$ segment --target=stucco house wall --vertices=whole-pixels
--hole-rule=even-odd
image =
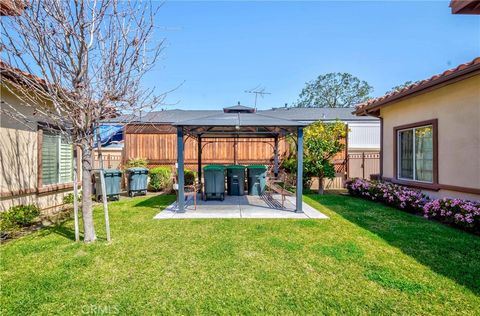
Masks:
[[[476,75],[469,78],[447,85],[426,93],[408,98],[404,100],[390,104],[380,109],[380,116],[383,120],[383,178],[395,178],[394,169],[395,158],[394,153],[394,127],[434,119],[438,119],[438,183],[441,190],[424,190],[432,197],[453,197],[480,200],[480,194],[467,192],[474,190],[480,190],[480,75]],[[456,187],[455,190],[450,190],[451,187]]]
[[[38,164],[38,149],[39,134],[37,125],[35,120],[29,124],[21,123],[7,115],[1,114],[0,121],[0,211],[8,210],[11,206],[23,204],[34,204],[40,207],[47,215],[55,212],[64,207],[63,202],[63,197],[72,191],[66,184],[56,188],[43,186],[39,187],[38,176],[39,171]],[[5,103],[11,104],[15,104],[15,108],[25,115],[30,117],[34,117],[32,108],[28,107],[22,106],[20,101],[2,84],[0,92],[1,106],[6,107]]]

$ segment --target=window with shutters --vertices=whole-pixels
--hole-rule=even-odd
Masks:
[[[73,147],[69,139],[55,132],[45,130],[43,131],[42,152],[42,184],[46,185],[66,183],[73,181]]]

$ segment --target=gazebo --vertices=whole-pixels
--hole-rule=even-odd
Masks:
[[[177,157],[178,179],[178,197],[177,202],[178,212],[185,212],[184,177],[184,141],[186,136],[197,139],[198,147],[198,176],[201,188],[202,170],[202,141],[207,139],[218,138],[270,138],[274,139],[274,167],[275,173],[278,172],[278,139],[290,135],[296,135],[297,139],[297,168],[296,191],[296,212],[303,212],[302,208],[303,168],[303,130],[308,124],[300,122],[271,117],[263,114],[258,114],[254,108],[244,106],[240,105],[224,108],[222,113],[215,115],[177,122],[172,124],[177,128]]]

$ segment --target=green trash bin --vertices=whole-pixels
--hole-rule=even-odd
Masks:
[[[203,168],[204,176],[204,192],[203,196],[204,200],[211,199],[217,199],[224,200],[225,192],[225,171],[224,166],[218,165],[208,165]]]
[[[253,165],[247,166],[248,188],[248,195],[260,195],[265,192],[266,186],[266,174],[267,168],[263,165]]]
[[[106,193],[107,199],[119,200],[120,191],[121,185],[122,171],[115,169],[105,169],[104,174]],[[102,201],[102,190],[100,176],[100,170],[95,170],[94,174],[95,178],[95,193],[97,201]]]
[[[245,171],[245,166],[237,165],[230,165],[226,167],[227,175],[227,194],[234,196],[244,196]]]
[[[147,190],[148,170],[147,168],[139,167],[134,167],[127,169],[128,183],[128,195],[131,197],[138,194],[142,195],[146,195]]]

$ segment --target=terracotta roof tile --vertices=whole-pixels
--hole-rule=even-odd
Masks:
[[[461,64],[454,68],[445,71],[440,74],[437,74],[429,78],[414,83],[396,91],[387,94],[367,101],[356,106],[355,114],[360,115],[366,115],[369,110],[380,106],[397,99],[414,93],[427,87],[431,87],[464,74],[479,69],[480,71],[480,57],[478,57],[469,62]]]
[[[29,79],[37,81],[39,84],[46,85],[46,81],[44,79],[34,75],[30,73],[28,73],[18,68],[16,68],[7,63],[6,63],[1,60],[0,61],[0,75],[5,78],[11,80],[18,80],[23,77],[29,78]]]

